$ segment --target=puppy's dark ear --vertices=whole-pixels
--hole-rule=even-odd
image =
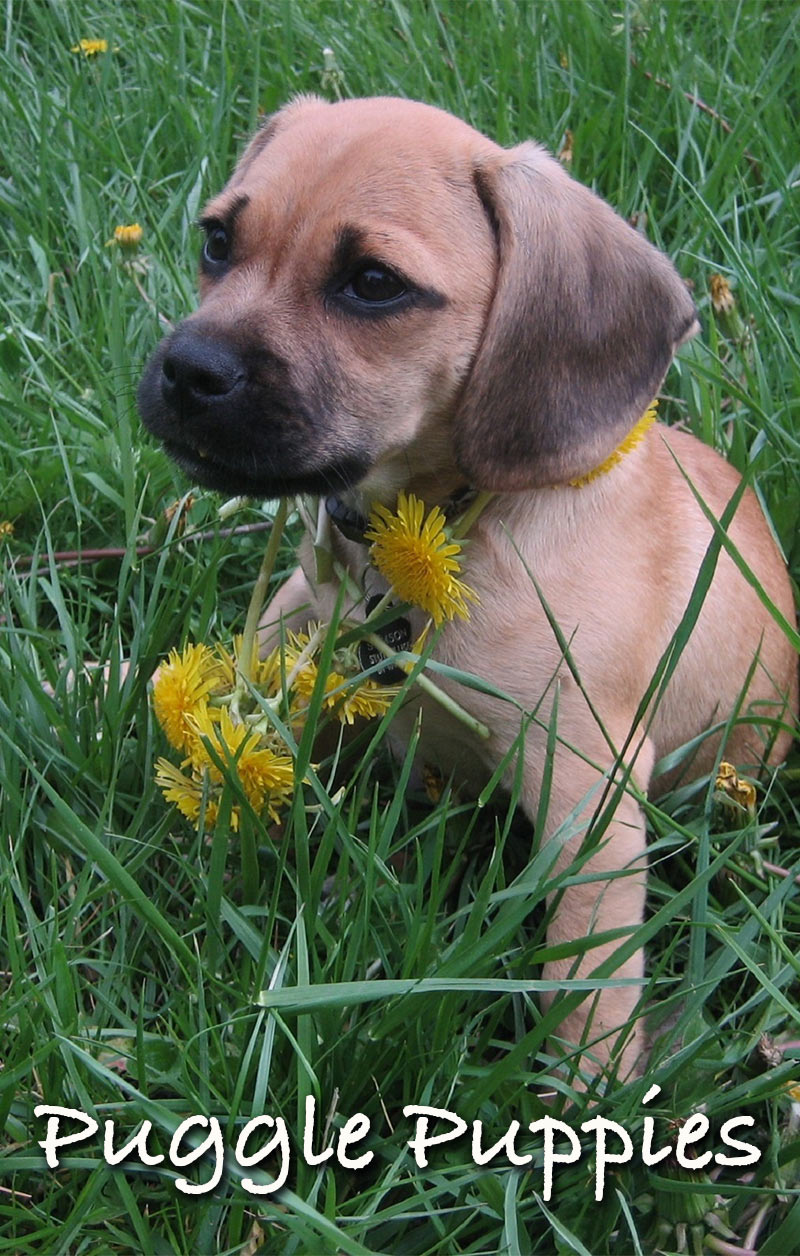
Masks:
[[[677,346],[699,329],[693,302],[671,263],[588,189],[571,179],[556,161],[535,144],[524,144],[499,156],[495,164],[484,163],[476,173],[476,186],[496,234],[499,261],[496,288],[483,336],[455,417],[456,454],[461,468],[475,487],[514,490],[564,482],[592,470],[608,457],[641,416],[657,392]]]

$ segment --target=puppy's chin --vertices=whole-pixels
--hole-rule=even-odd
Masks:
[[[370,462],[365,456],[347,455],[317,468],[308,468],[284,465],[281,458],[270,459],[270,466],[261,466],[257,457],[251,456],[246,467],[237,458],[221,459],[215,451],[203,451],[165,439],[162,444],[166,452],[194,482],[224,494],[271,498],[299,493],[319,495],[344,492],[355,487],[370,469]]]

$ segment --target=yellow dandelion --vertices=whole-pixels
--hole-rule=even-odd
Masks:
[[[224,708],[214,709],[204,704],[188,717],[193,736],[188,747],[189,755],[188,761],[196,772],[208,771],[210,780],[217,785],[223,780],[223,773],[218,765],[218,761],[225,763],[234,755],[249,733],[245,724],[234,724],[229,714]],[[220,732],[220,724],[225,725]]]
[[[419,656],[423,653],[430,624],[428,621],[424,626],[422,631],[415,641],[409,648],[409,653]],[[409,661],[410,662],[402,662],[398,665],[406,674],[410,674],[416,664]]]
[[[342,723],[352,725],[356,717],[373,718],[384,713],[398,691],[396,687],[380,685],[370,678],[359,682],[336,668],[332,668],[325,679],[322,709],[332,711]],[[315,688],[319,671],[318,663],[312,655],[305,659],[292,680],[292,688],[296,696],[308,702]],[[302,633],[289,633],[285,654],[285,663],[287,675],[294,670],[310,640],[310,635]]]
[[[280,685],[280,648],[276,647],[266,658],[261,659],[258,654],[258,643],[256,639],[253,644],[253,656],[251,662],[250,676],[254,685],[270,694],[274,693]],[[233,640],[233,656],[226,653],[222,647],[218,647],[222,655],[230,662],[232,669],[231,689],[235,681],[235,674],[239,664],[243,638],[243,634],[237,634]]]
[[[754,785],[750,782],[739,777],[735,767],[728,762],[722,761],[719,765],[715,782],[715,787],[719,794],[719,799],[732,816],[743,811],[750,816],[754,816],[756,811],[757,793]]]
[[[716,273],[709,277],[709,286],[712,305],[714,312],[718,314],[729,314],[734,310],[736,302],[728,280],[722,274]]]
[[[228,693],[233,691],[236,681],[236,656],[220,643],[216,643],[214,654],[218,669],[219,685],[219,692]]]
[[[273,696],[279,691],[281,682],[281,652],[280,647],[276,647],[266,658],[257,660],[253,673],[254,684],[268,695]]]
[[[166,801],[174,804],[184,816],[195,824],[199,816],[203,797],[203,783],[196,778],[188,776],[164,758],[158,758],[155,780],[162,792]],[[205,816],[206,824],[211,828],[215,822],[218,812],[218,803],[208,798]]]
[[[157,718],[171,745],[180,751],[189,751],[195,739],[195,734],[191,719],[207,708],[208,697],[221,680],[221,668],[214,654],[207,646],[187,644],[181,654],[173,648],[167,661],[159,670],[152,694],[152,706]]]
[[[13,536],[15,531],[14,524],[8,520],[0,521],[0,541],[7,540]]]
[[[183,498],[175,501],[163,509],[163,518],[167,525],[171,524],[177,514],[178,520],[174,535],[184,535],[189,515],[195,504],[195,497],[190,494]],[[115,231],[115,238],[118,231],[131,230],[128,228],[124,229],[118,227]]]
[[[342,702],[341,715],[345,723],[353,724],[352,708],[345,711],[345,694],[342,687],[347,683],[346,677],[337,671],[331,669],[325,679],[322,709],[335,710],[338,703]],[[309,657],[295,676],[292,686],[296,694],[307,702],[311,697],[316,685],[319,669],[317,661]],[[289,663],[287,656],[287,668]]]
[[[566,129],[564,135],[564,141],[557,155],[559,160],[565,165],[571,165],[573,158],[573,152],[574,138],[572,130]]]
[[[379,685],[370,678],[358,682],[338,671],[332,669],[325,678],[323,708],[332,711],[342,723],[352,725],[356,717],[373,718],[386,712],[398,689]],[[309,699],[313,691],[318,671],[316,662],[311,661],[299,674],[295,682],[296,689],[302,697]]]
[[[722,330],[725,335],[735,340],[745,341],[750,335],[750,325],[742,316],[729,281],[722,275],[717,273],[711,275],[709,279],[709,285],[712,308]]]
[[[398,691],[395,687],[380,685],[369,677],[336,697],[341,705],[336,709],[340,721],[352,724],[357,716],[369,719],[374,718],[385,713]]]
[[[71,53],[82,54],[88,59],[92,58],[101,53],[107,52],[108,48],[108,42],[104,39],[81,39],[78,43],[70,48]]]
[[[207,708],[192,717],[191,722],[197,735],[191,754],[191,761],[196,769],[206,769],[212,782],[222,781],[222,774],[211,751],[224,763],[230,761],[240,781],[243,791],[254,811],[260,815],[266,808],[272,820],[279,820],[278,808],[287,805],[291,798],[294,781],[293,761],[290,755],[277,753],[259,734],[244,724],[235,724],[225,707],[215,712]],[[205,744],[202,738],[208,739],[211,749]],[[232,822],[233,827],[238,828],[238,822]]]
[[[254,811],[259,815],[266,809],[272,821],[280,821],[279,808],[285,808],[291,800],[294,786],[294,766],[291,756],[277,754],[270,746],[246,745],[236,764],[237,772],[247,799]]]
[[[395,514],[379,503],[373,508],[365,536],[371,543],[371,557],[374,564],[401,599],[419,607],[432,617],[435,625],[454,617],[469,618],[467,600],[477,601],[477,594],[457,578],[461,566],[456,558],[461,552],[461,545],[448,539],[445,529],[445,516],[439,507],[433,507],[426,519],[424,504],[413,495],[400,493]]]
[[[134,223],[129,225],[118,225],[114,231],[114,242],[120,246],[123,250],[131,252],[137,249],[143,237],[143,230],[139,223]]]
[[[300,668],[296,672],[292,681],[292,687],[297,694],[306,700],[310,699],[316,685],[319,669],[316,660],[310,656],[305,660]],[[297,639],[287,644],[285,653],[287,674],[296,668],[303,650],[308,643],[305,639],[306,634],[290,634]],[[342,682],[343,678],[334,672],[330,672],[326,680],[326,694],[329,689]]]

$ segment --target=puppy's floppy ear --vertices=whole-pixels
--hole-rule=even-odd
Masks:
[[[529,143],[499,154],[476,169],[476,187],[495,230],[499,254],[496,288],[483,336],[454,419],[455,448],[460,467],[475,487],[514,490],[563,482],[588,472],[605,460],[639,419],[655,395],[677,346],[699,329],[693,302],[671,263],[588,189],[575,181],[537,145]]]

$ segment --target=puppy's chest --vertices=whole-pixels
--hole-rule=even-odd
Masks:
[[[429,651],[434,666],[426,668],[425,677],[471,720],[482,724],[487,714],[487,698],[470,687],[470,679],[476,675],[476,662],[481,661],[481,670],[491,669],[491,661],[487,656],[483,616],[473,611],[468,619],[456,619],[435,630],[429,616],[420,609],[397,603],[394,615],[386,579],[368,563],[365,548],[348,544],[348,567],[354,586],[364,595],[359,605],[352,608],[350,617],[362,621],[380,603],[386,603],[381,613],[381,625],[377,633],[394,651]],[[491,772],[496,756],[495,737],[481,737],[470,724],[418,684],[411,684],[403,705],[394,718],[387,738],[395,753],[402,758],[411,739],[417,740],[416,763],[432,767],[445,778],[451,777],[479,788]],[[381,661],[377,648],[361,644],[360,661],[364,669]],[[436,663],[464,676],[466,684],[453,674],[438,671]]]

